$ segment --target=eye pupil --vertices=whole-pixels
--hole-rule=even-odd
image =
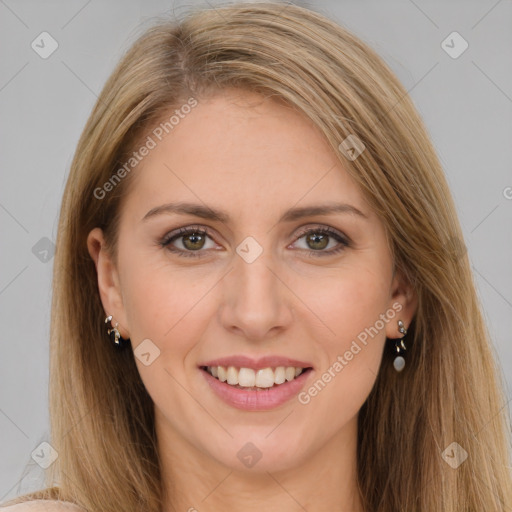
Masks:
[[[314,233],[312,234],[307,235],[307,243],[313,242],[313,244],[315,244],[319,243],[319,246],[313,247],[311,248],[318,249],[324,249],[328,244],[328,236],[323,234]]]
[[[194,250],[201,249],[204,245],[205,240],[203,235],[199,233],[189,233],[191,234],[183,235],[183,245],[188,249]],[[190,240],[194,240],[196,241],[192,241],[192,246],[191,246],[186,242]],[[194,244],[198,242],[199,240],[199,246],[195,246]]]

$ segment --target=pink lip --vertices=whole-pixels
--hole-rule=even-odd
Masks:
[[[311,370],[304,372],[293,380],[264,390],[246,390],[234,387],[217,379],[205,370],[200,370],[207,382],[216,395],[229,405],[238,409],[253,411],[269,410],[281,405],[297,395],[304,386],[306,381],[310,377]],[[217,364],[208,364],[207,366],[216,366]],[[279,364],[278,366],[287,366]]]
[[[281,366],[288,367],[300,367],[305,368],[312,367],[311,363],[278,356],[265,356],[256,360],[246,356],[238,355],[235,356],[225,357],[201,363],[197,366],[225,366],[223,367],[233,366],[237,368],[245,367],[257,370],[269,367],[274,368]]]

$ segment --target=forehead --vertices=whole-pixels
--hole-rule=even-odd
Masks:
[[[151,132],[155,145],[133,171],[134,184],[127,201],[138,216],[160,203],[176,201],[202,202],[213,207],[232,212],[234,219],[243,212],[254,217],[256,213],[276,215],[293,206],[349,200],[356,207],[364,208],[364,200],[356,184],[350,177],[321,133],[308,118],[285,104],[254,93],[238,90],[227,90],[198,101],[198,105],[179,117],[168,134],[161,129],[161,141]],[[171,118],[172,113],[163,117],[163,123]]]

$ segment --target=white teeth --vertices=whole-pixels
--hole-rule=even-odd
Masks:
[[[290,381],[294,379],[295,375],[295,367],[287,367],[285,371],[285,377],[287,381]]]
[[[226,370],[224,367],[220,366],[215,368],[217,368],[218,375],[218,379],[222,382],[226,382],[227,379]],[[208,367],[208,371],[213,374],[212,367]]]
[[[231,366],[230,365],[227,369],[227,383],[233,385],[237,385],[238,383],[238,373],[239,373],[235,367]]]
[[[241,368],[239,372],[238,381],[238,385],[245,387],[251,387],[255,386],[256,379],[256,375],[254,370],[249,368]]]
[[[282,367],[277,367],[275,371],[275,384],[280,384],[284,383],[286,379],[285,372],[285,367],[284,367],[280,366]]]
[[[255,370],[251,368],[239,368],[232,366],[227,367],[219,366],[209,367],[206,369],[212,376],[217,378],[222,382],[226,382],[233,386],[248,388],[270,388],[276,385],[280,385],[287,381],[292,381],[304,371],[304,368],[298,367],[287,367],[281,366],[274,369],[269,367],[263,369]]]
[[[257,387],[266,388],[272,387],[274,384],[274,371],[270,368],[266,368],[264,369],[259,369],[256,374],[256,382],[255,384]]]

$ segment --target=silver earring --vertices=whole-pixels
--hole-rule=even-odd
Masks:
[[[122,338],[118,329],[118,323],[116,322],[115,326],[112,327],[107,329],[107,333],[110,337],[112,344],[117,348],[124,348],[129,340],[130,339],[126,340]],[[112,315],[110,315],[105,318],[105,323],[112,322]]]
[[[403,334],[402,338],[395,339],[395,343],[394,350],[396,354],[393,364],[394,367],[397,372],[401,372],[405,366],[404,352],[406,351],[406,347],[404,341],[405,335],[408,333],[402,321],[398,319],[398,329],[401,334]]]

